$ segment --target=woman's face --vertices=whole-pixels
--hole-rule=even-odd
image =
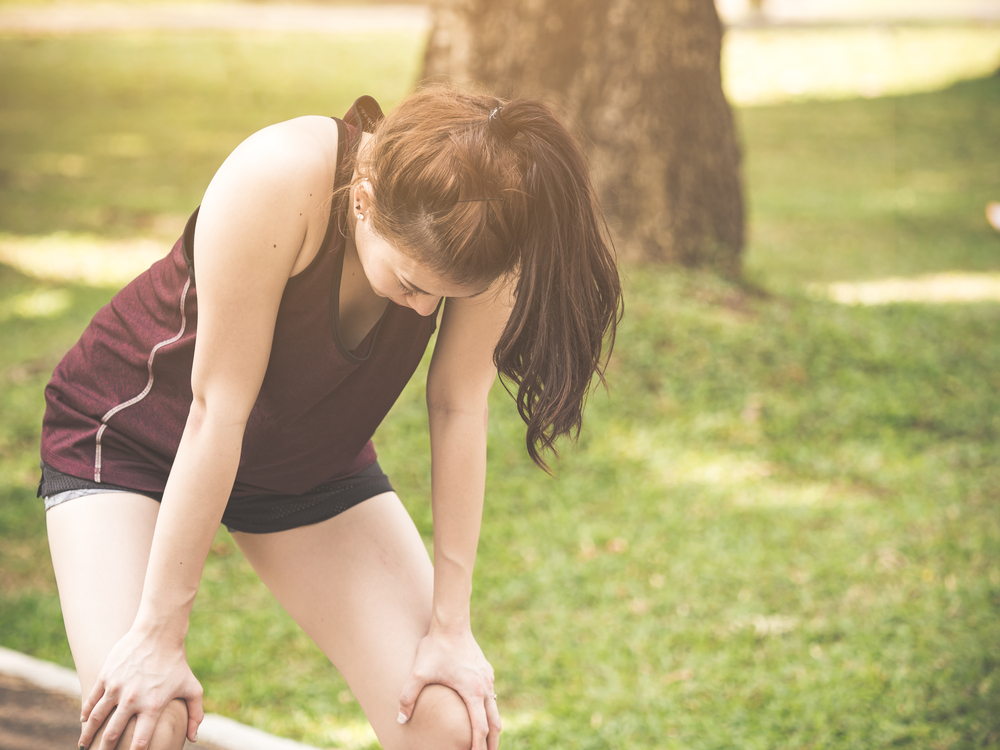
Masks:
[[[478,286],[454,284],[415,261],[375,233],[371,227],[368,213],[360,220],[355,212],[355,226],[354,237],[359,259],[371,288],[378,296],[387,298],[397,305],[411,308],[421,315],[426,316],[433,314],[442,297],[474,297],[487,290]]]

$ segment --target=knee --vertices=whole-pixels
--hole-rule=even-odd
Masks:
[[[149,750],[180,750],[184,747],[187,729],[188,715],[186,703],[180,699],[173,699],[162,711],[153,732],[149,746]],[[136,724],[136,717],[132,717],[117,742],[116,750],[123,750],[131,747]],[[92,740],[90,747],[95,748],[100,747],[107,724],[107,720]]]
[[[456,691],[443,685],[433,684],[426,686],[420,693],[411,718],[405,728],[403,746],[408,750],[469,750],[472,742],[472,727],[467,706]]]
[[[173,699],[164,709],[154,730],[153,741],[150,747],[155,748],[162,746],[166,748],[183,747],[188,727],[188,714],[186,701],[179,699]]]

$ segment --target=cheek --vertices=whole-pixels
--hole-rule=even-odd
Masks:
[[[380,296],[387,296],[393,293],[396,285],[395,278],[388,267],[384,264],[376,260],[363,267],[369,283],[373,290]]]
[[[362,270],[369,284],[375,291],[380,292],[383,285],[385,276],[384,265],[380,260],[378,256],[372,253],[372,249],[365,244],[363,240],[358,242],[358,256]]]

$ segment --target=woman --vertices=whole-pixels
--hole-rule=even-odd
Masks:
[[[46,391],[41,496],[45,496],[50,544],[68,636],[83,690],[81,747],[171,750],[194,738],[203,715],[200,686],[187,664],[184,647],[189,614],[216,526],[223,521],[265,584],[344,675],[385,748],[497,748],[501,724],[490,666],[470,631],[469,599],[484,493],[487,395],[498,371],[514,385],[531,458],[580,425],[583,401],[621,311],[619,278],[581,155],[571,136],[541,103],[426,90],[410,97],[385,118],[369,96],[358,100],[345,120],[306,116],[264,129],[240,145],[220,168],[175,248],[104,307],[56,370]],[[433,568],[416,529],[376,462],[370,437],[419,363],[442,307],[440,327],[427,380],[435,548]]]

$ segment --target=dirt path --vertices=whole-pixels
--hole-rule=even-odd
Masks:
[[[430,25],[430,11],[422,5],[328,6],[313,5],[222,3],[200,3],[132,5],[98,4],[91,5],[15,6],[0,7],[0,33],[36,35],[151,30],[238,30],[276,32],[289,31],[327,33],[349,33],[374,30],[427,30]]]
[[[7,750],[50,750],[74,747],[80,731],[78,702],[64,695],[38,688],[23,680],[0,674],[0,748]]]
[[[40,688],[24,680],[0,674],[0,749],[5,750],[59,750],[76,748],[80,730],[78,718],[80,708],[77,700],[60,693]],[[221,750],[216,746],[199,741],[196,747],[187,742],[184,750]]]
[[[338,5],[222,2],[156,3],[141,5],[106,3],[0,6],[0,34],[40,35],[149,30],[234,30],[284,32],[348,33],[376,30],[426,31],[430,28],[431,14],[427,5],[403,1],[398,4]],[[715,0],[723,21],[732,28],[922,24],[935,25],[954,23],[1000,23],[1000,3],[995,0],[802,0],[763,0],[759,12],[751,8],[750,0]]]
[[[77,676],[72,670],[0,647],[0,750],[74,750],[80,731],[78,718],[80,707]],[[310,746],[271,735],[221,716],[208,714],[200,729],[201,738],[197,745],[185,744],[185,750],[317,750]]]

